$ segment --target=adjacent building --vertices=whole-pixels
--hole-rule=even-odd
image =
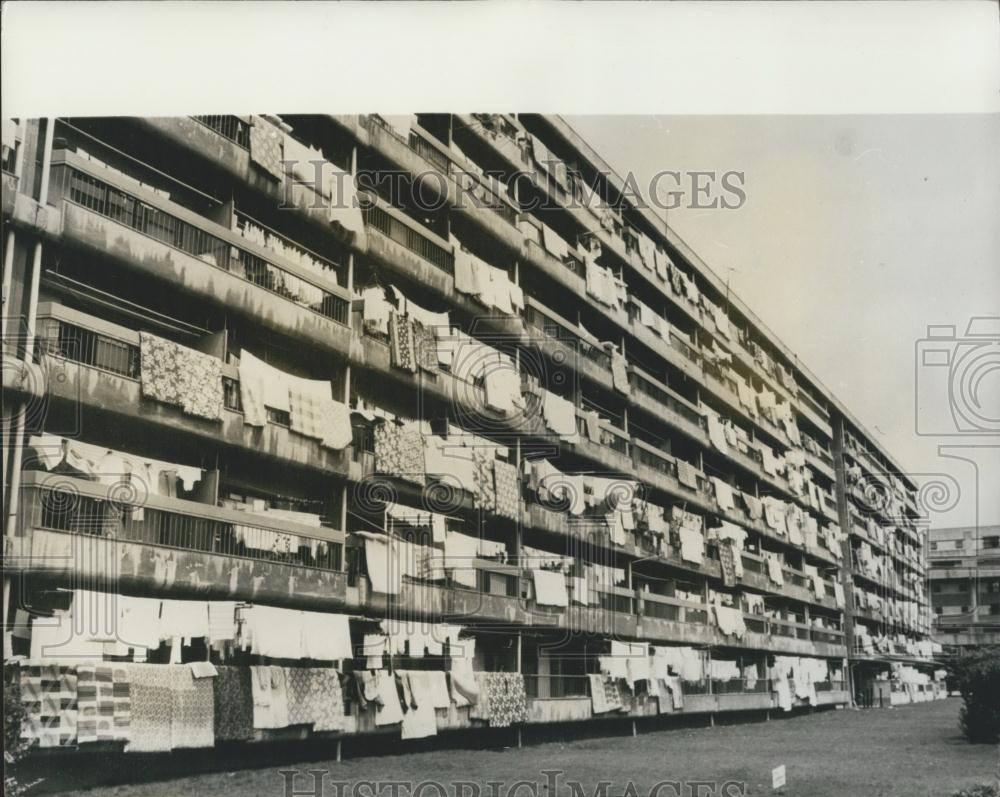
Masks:
[[[1000,645],[1000,526],[931,529],[929,534],[928,571],[931,604],[934,614],[933,637],[950,655],[983,645]]]
[[[24,120],[4,127],[3,181],[5,362],[7,604],[5,655],[35,678],[39,667],[109,669],[108,678],[132,684],[132,721],[95,733],[36,716],[31,735],[41,746],[105,744],[128,750],[167,750],[181,743],[138,724],[149,678],[179,678],[177,690],[210,682],[246,726],[203,732],[191,746],[307,735],[399,734],[412,739],[438,730],[755,711],[872,703],[875,692],[915,701],[936,695],[925,576],[925,531],[914,484],[847,408],[660,219],[630,202],[621,178],[559,116],[419,114],[413,117],[289,115]],[[324,695],[324,714],[265,709],[288,701],[278,680]]]

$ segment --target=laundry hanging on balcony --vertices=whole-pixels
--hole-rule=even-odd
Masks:
[[[571,474],[563,473],[545,459],[538,460],[524,460],[524,468],[529,486],[534,488],[539,501],[548,508],[566,511],[575,516],[581,515],[586,507],[586,498],[585,477],[580,474]]]
[[[214,724],[214,736],[217,741],[248,741],[254,738],[253,711],[252,673],[249,667],[225,666],[217,666],[217,676],[213,680]]]
[[[561,262],[564,262],[571,252],[571,248],[565,239],[558,235],[554,230],[543,223],[541,227],[542,245],[550,254]]]
[[[758,414],[757,395],[751,387],[737,374],[732,374],[737,386],[737,395],[740,403],[747,411],[752,418],[757,418]]]
[[[642,264],[648,271],[655,271],[656,255],[655,257],[656,249],[654,242],[644,233],[638,233],[639,247],[639,252]]]
[[[703,560],[704,550],[704,538],[700,531],[696,528],[682,526],[678,528],[678,533],[680,540],[680,548],[681,558],[685,561],[701,564]]]
[[[724,521],[719,526],[709,529],[708,535],[709,539],[717,541],[724,582],[729,587],[734,586],[737,579],[743,578],[744,570],[742,558],[746,536],[746,532],[738,526]]]
[[[267,421],[266,407],[282,412],[290,412],[288,381],[288,375],[256,357],[245,349],[240,353],[239,368],[241,399],[244,415],[244,424],[263,427]]]
[[[253,702],[253,724],[255,729],[277,729],[289,727],[288,706],[287,676],[284,668],[276,665],[251,666],[251,679]]]
[[[713,658],[710,662],[710,675],[711,679],[721,681],[727,681],[739,679],[741,676],[740,670],[736,662],[731,660]]]
[[[290,429],[306,437],[318,439],[323,446],[336,450],[342,450],[352,443],[353,429],[351,422],[351,410],[347,405],[333,399],[330,395],[331,383],[311,380],[295,380],[290,387],[289,394],[290,418]]]
[[[437,726],[434,699],[434,687],[430,680],[434,676],[439,676],[444,679],[444,672],[398,670],[395,675],[405,697],[403,704],[404,711],[401,723],[401,739],[425,738],[437,734]]]
[[[784,535],[786,531],[785,503],[768,496],[762,499],[765,520],[768,526],[775,530],[780,535]]]
[[[586,287],[587,293],[601,304],[614,309],[623,309],[628,299],[627,287],[624,282],[609,269],[601,266],[592,260],[588,260],[586,264]]]
[[[171,708],[171,749],[214,747],[214,702],[212,677],[196,677],[194,664],[170,666]],[[211,673],[216,672],[212,666]]]
[[[445,566],[448,571],[453,582],[474,589],[478,586],[478,572],[474,563],[480,553],[482,541],[478,538],[452,531],[447,531],[445,538],[444,548],[445,558]]]
[[[423,437],[416,423],[399,424],[388,420],[375,426],[374,434],[375,456],[375,466],[377,472],[396,477],[423,486],[426,478],[426,468]]]
[[[346,615],[321,612],[311,612],[259,605],[239,608],[242,646],[255,654],[275,658],[308,659],[331,661],[353,658],[348,619]]]
[[[508,727],[514,724],[520,724],[528,721],[527,700],[523,674],[503,672],[476,672],[476,678],[479,688],[479,702],[470,713],[470,717],[488,720],[490,727]]]
[[[565,574],[557,571],[537,569],[531,571],[533,581],[535,602],[539,605],[566,608],[569,604],[569,600]]]
[[[792,544],[800,546],[804,544],[804,540],[802,529],[804,522],[804,513],[799,507],[793,504],[787,504],[785,507],[785,524],[789,540]]]
[[[635,692],[636,683],[642,681],[649,683],[651,678],[650,657],[648,643],[623,643],[628,649],[626,656],[626,681],[630,689]]]
[[[764,555],[769,579],[776,585],[783,585],[784,582],[782,560],[779,554],[764,551]]]
[[[106,485],[129,484],[144,494],[177,497],[179,490],[191,491],[203,476],[203,469],[143,457],[82,442],[78,440],[49,435],[29,437],[27,456],[33,456],[50,471],[61,466],[63,471],[69,470]],[[136,506],[132,512],[133,520],[142,520],[142,506]]]
[[[503,517],[515,520],[519,517],[519,511],[521,502],[520,485],[517,467],[510,463],[498,460],[493,463],[494,471],[495,490],[496,500],[496,513],[499,517]]]
[[[657,335],[665,340],[669,340],[670,326],[669,322],[647,305],[636,299],[635,297],[631,297],[631,301],[637,307],[639,312],[637,317],[640,324],[648,328]]]
[[[496,513],[496,491],[494,473],[494,455],[492,450],[485,451],[478,449],[473,449],[473,495],[475,506],[481,510],[490,513]]]
[[[609,653],[598,657],[599,668],[606,676],[616,681],[628,679],[628,669],[627,660],[632,651],[629,643],[623,643],[616,640],[611,640]]]
[[[253,116],[249,132],[250,146],[250,158],[253,163],[258,166],[274,179],[280,181],[284,179],[284,170],[282,165],[284,142],[284,133],[280,128],[260,116]]]
[[[338,673],[334,668],[285,667],[288,702],[288,715],[289,725],[310,725],[314,732],[344,731],[344,703]]]
[[[750,494],[741,492],[740,495],[746,507],[747,513],[752,520],[760,520],[763,516],[763,505],[760,499]]]
[[[593,713],[598,714],[624,710],[620,692],[618,686],[617,681],[613,678],[598,673],[588,675]]]
[[[180,407],[184,413],[210,420],[221,421],[223,408],[222,363],[218,358],[180,345],[147,332],[140,332],[140,348],[141,358],[140,375],[142,396]]]
[[[742,639],[746,632],[746,628],[742,612],[737,608],[716,604],[712,607],[714,612],[717,626],[722,633],[727,636],[732,636],[738,639]]]
[[[570,401],[550,391],[543,389],[542,413],[547,427],[564,441],[574,443],[578,441],[578,435],[575,405]]]
[[[525,404],[521,388],[521,377],[512,360],[504,355],[499,355],[498,363],[487,367],[484,376],[484,384],[486,403],[487,407],[506,416],[511,416],[524,408]]]
[[[733,494],[733,489],[731,485],[716,477],[711,477],[711,481],[713,485],[716,499],[719,506],[723,511],[731,511],[735,509],[735,504]]]
[[[415,340],[412,323],[405,315],[397,311],[392,311],[390,319],[389,329],[390,335],[390,352],[392,365],[402,370],[416,373],[419,366],[415,352]]]
[[[503,269],[492,266],[462,247],[461,243],[453,234],[450,239],[454,252],[454,270],[455,290],[474,297],[488,309],[495,310],[505,315],[517,315],[524,309],[523,290],[510,279],[507,272]]]
[[[694,490],[698,490],[699,486],[698,476],[699,472],[694,466],[682,459],[676,459],[676,465],[678,473],[678,479],[681,484]]]
[[[628,376],[628,361],[613,343],[604,343],[603,346],[610,356],[613,381],[613,387],[620,392],[627,395],[631,393],[631,387]]]
[[[31,660],[17,664],[20,690],[20,703],[24,713],[20,733],[21,740],[41,748],[66,747],[76,746],[78,721],[77,682],[76,667]]]
[[[728,446],[725,429],[720,419],[718,414],[713,412],[706,407],[702,406],[702,413],[706,419],[708,434],[710,441],[717,450],[724,454],[728,454]]]
[[[819,574],[817,567],[809,564],[803,563],[802,568],[806,578],[810,581],[810,584],[815,596],[819,598],[825,597],[826,593],[824,583]]]

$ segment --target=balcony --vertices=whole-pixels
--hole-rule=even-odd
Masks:
[[[763,558],[756,554],[744,551],[742,555],[744,569],[743,584],[761,591],[837,611],[837,607],[831,582],[823,580],[823,594],[817,595],[813,590],[811,581],[801,572],[788,567],[783,568],[783,584],[779,586],[770,581]]]
[[[184,150],[182,156],[202,165],[213,173],[223,173],[225,177],[264,196],[276,206],[283,206],[285,188],[278,180],[255,165],[251,160],[249,146],[250,117],[216,115],[192,117],[134,117],[127,120],[128,124],[138,127],[144,136],[150,135],[166,144]],[[342,243],[352,243],[355,234],[330,223],[327,210],[313,207],[315,196],[311,190],[300,186],[294,186],[292,204],[298,219],[315,227],[318,232],[332,236]]]
[[[232,115],[207,115],[191,117],[196,121],[204,125],[218,134],[231,141],[240,147],[249,151],[250,147],[250,124],[247,119]]]
[[[522,238],[516,226],[517,210],[511,202],[470,164],[462,164],[454,153],[414,122],[406,139],[376,114],[360,117],[356,128],[363,142],[396,167],[416,176],[427,175],[429,169],[446,178],[443,184],[440,180],[420,179],[421,190],[433,193],[437,199],[445,200],[454,212],[468,218],[512,253],[519,251],[522,245]]]
[[[450,276],[454,275],[454,258],[451,245],[420,224],[371,194],[365,194],[363,202],[362,214],[366,228],[374,229],[382,236],[418,258],[423,262]],[[397,254],[399,250],[392,250],[390,254]],[[379,254],[378,249],[373,254]]]
[[[259,601],[302,608],[342,608],[345,602],[346,576],[341,568],[344,536],[342,531],[301,525],[281,519],[220,508],[207,504],[148,493],[144,485],[124,482],[108,485],[56,473],[24,472],[18,535],[11,543],[12,556],[7,566],[64,583],[116,583],[126,590],[168,592],[179,597]]]
[[[58,378],[49,379],[50,397],[73,409],[81,405],[89,410],[116,416],[118,423],[133,424],[138,428],[153,425],[165,433],[183,433],[201,438],[206,444],[231,446],[252,455],[280,460],[292,466],[315,468],[327,473],[360,477],[360,467],[352,461],[352,450],[338,451],[323,447],[316,441],[291,432],[285,424],[269,423],[262,429],[244,426],[240,406],[237,368],[227,364],[222,365],[225,400],[221,423],[203,420],[183,413],[179,408],[142,398],[140,379],[139,333],[53,302],[41,302],[38,311],[40,348],[59,363]]]
[[[524,603],[516,590],[518,578],[517,569],[484,560],[474,560],[473,565],[480,571],[478,579],[479,588],[474,590],[447,582],[416,581],[404,576],[399,594],[391,595],[374,592],[367,575],[361,574],[352,577],[347,590],[348,607],[375,617],[396,617],[432,622],[461,621],[473,618],[478,622],[523,626],[528,620]],[[496,583],[502,584],[502,590],[495,590]]]
[[[535,342],[547,357],[555,363],[571,363],[580,375],[609,391],[613,390],[610,354],[602,348],[584,340],[576,325],[530,297],[526,297],[525,320],[527,324],[529,341]]]
[[[290,262],[281,262],[272,252],[219,225],[149,191],[133,185],[70,152],[62,152],[54,159],[51,201],[62,210],[61,236],[67,241],[95,253],[114,258],[158,280],[172,282],[180,288],[256,318],[264,318],[277,330],[296,337],[311,332],[328,345],[338,342],[343,353],[348,351],[349,292]],[[289,302],[307,312],[297,315],[287,313]]]
[[[632,404],[682,432],[695,441],[706,447],[710,445],[703,416],[695,405],[673,391],[666,385],[636,365],[631,365],[631,382],[633,391],[630,397]]]

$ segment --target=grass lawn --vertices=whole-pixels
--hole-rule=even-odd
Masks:
[[[444,750],[296,765],[301,770],[328,769],[323,794],[332,797],[375,797],[380,787],[335,789],[334,782],[435,781],[446,785],[446,794],[429,786],[419,791],[405,786],[396,797],[557,797],[545,785],[544,769],[565,771],[557,794],[573,797],[566,780],[580,781],[584,791],[575,797],[591,797],[598,782],[611,781],[607,797],[629,796],[626,786],[632,780],[637,797],[647,797],[659,781],[681,781],[681,791],[663,785],[655,797],[783,794],[798,797],[944,797],[956,789],[989,780],[997,764],[997,750],[990,745],[969,745],[960,737],[957,722],[960,699],[953,699],[886,710],[832,711],[758,723],[640,733],[637,737],[622,736],[526,746],[520,750]],[[162,782],[94,789],[83,793],[94,797],[128,797],[208,795],[218,797],[288,797],[283,777],[274,768],[200,775]],[[771,790],[771,769],[783,763],[787,769],[787,787],[779,793]],[[312,794],[312,777],[304,774],[295,783],[296,789]],[[457,791],[455,781],[470,781],[484,784],[478,796],[469,785]],[[539,783],[538,787],[512,788],[521,779]],[[717,787],[695,787],[694,781],[717,782]],[[504,786],[488,788],[487,781],[504,781]],[[739,782],[724,790],[724,781]],[[394,797],[387,787],[380,795]],[[399,744],[386,738],[385,745]]]

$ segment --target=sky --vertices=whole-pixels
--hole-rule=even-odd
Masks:
[[[953,115],[567,116],[567,120],[620,175],[632,171],[643,190],[660,170],[743,172],[746,201],[739,209],[695,209],[684,206],[667,211],[668,223],[780,338],[923,486],[922,498],[933,527],[1000,524],[1000,435],[954,434],[948,373],[977,380],[982,417],[1000,419],[1000,355],[995,344],[965,337],[969,318],[1000,315],[1000,115]],[[927,325],[956,326],[956,339],[930,348],[951,350],[953,367],[916,366],[918,342],[927,337]]]

